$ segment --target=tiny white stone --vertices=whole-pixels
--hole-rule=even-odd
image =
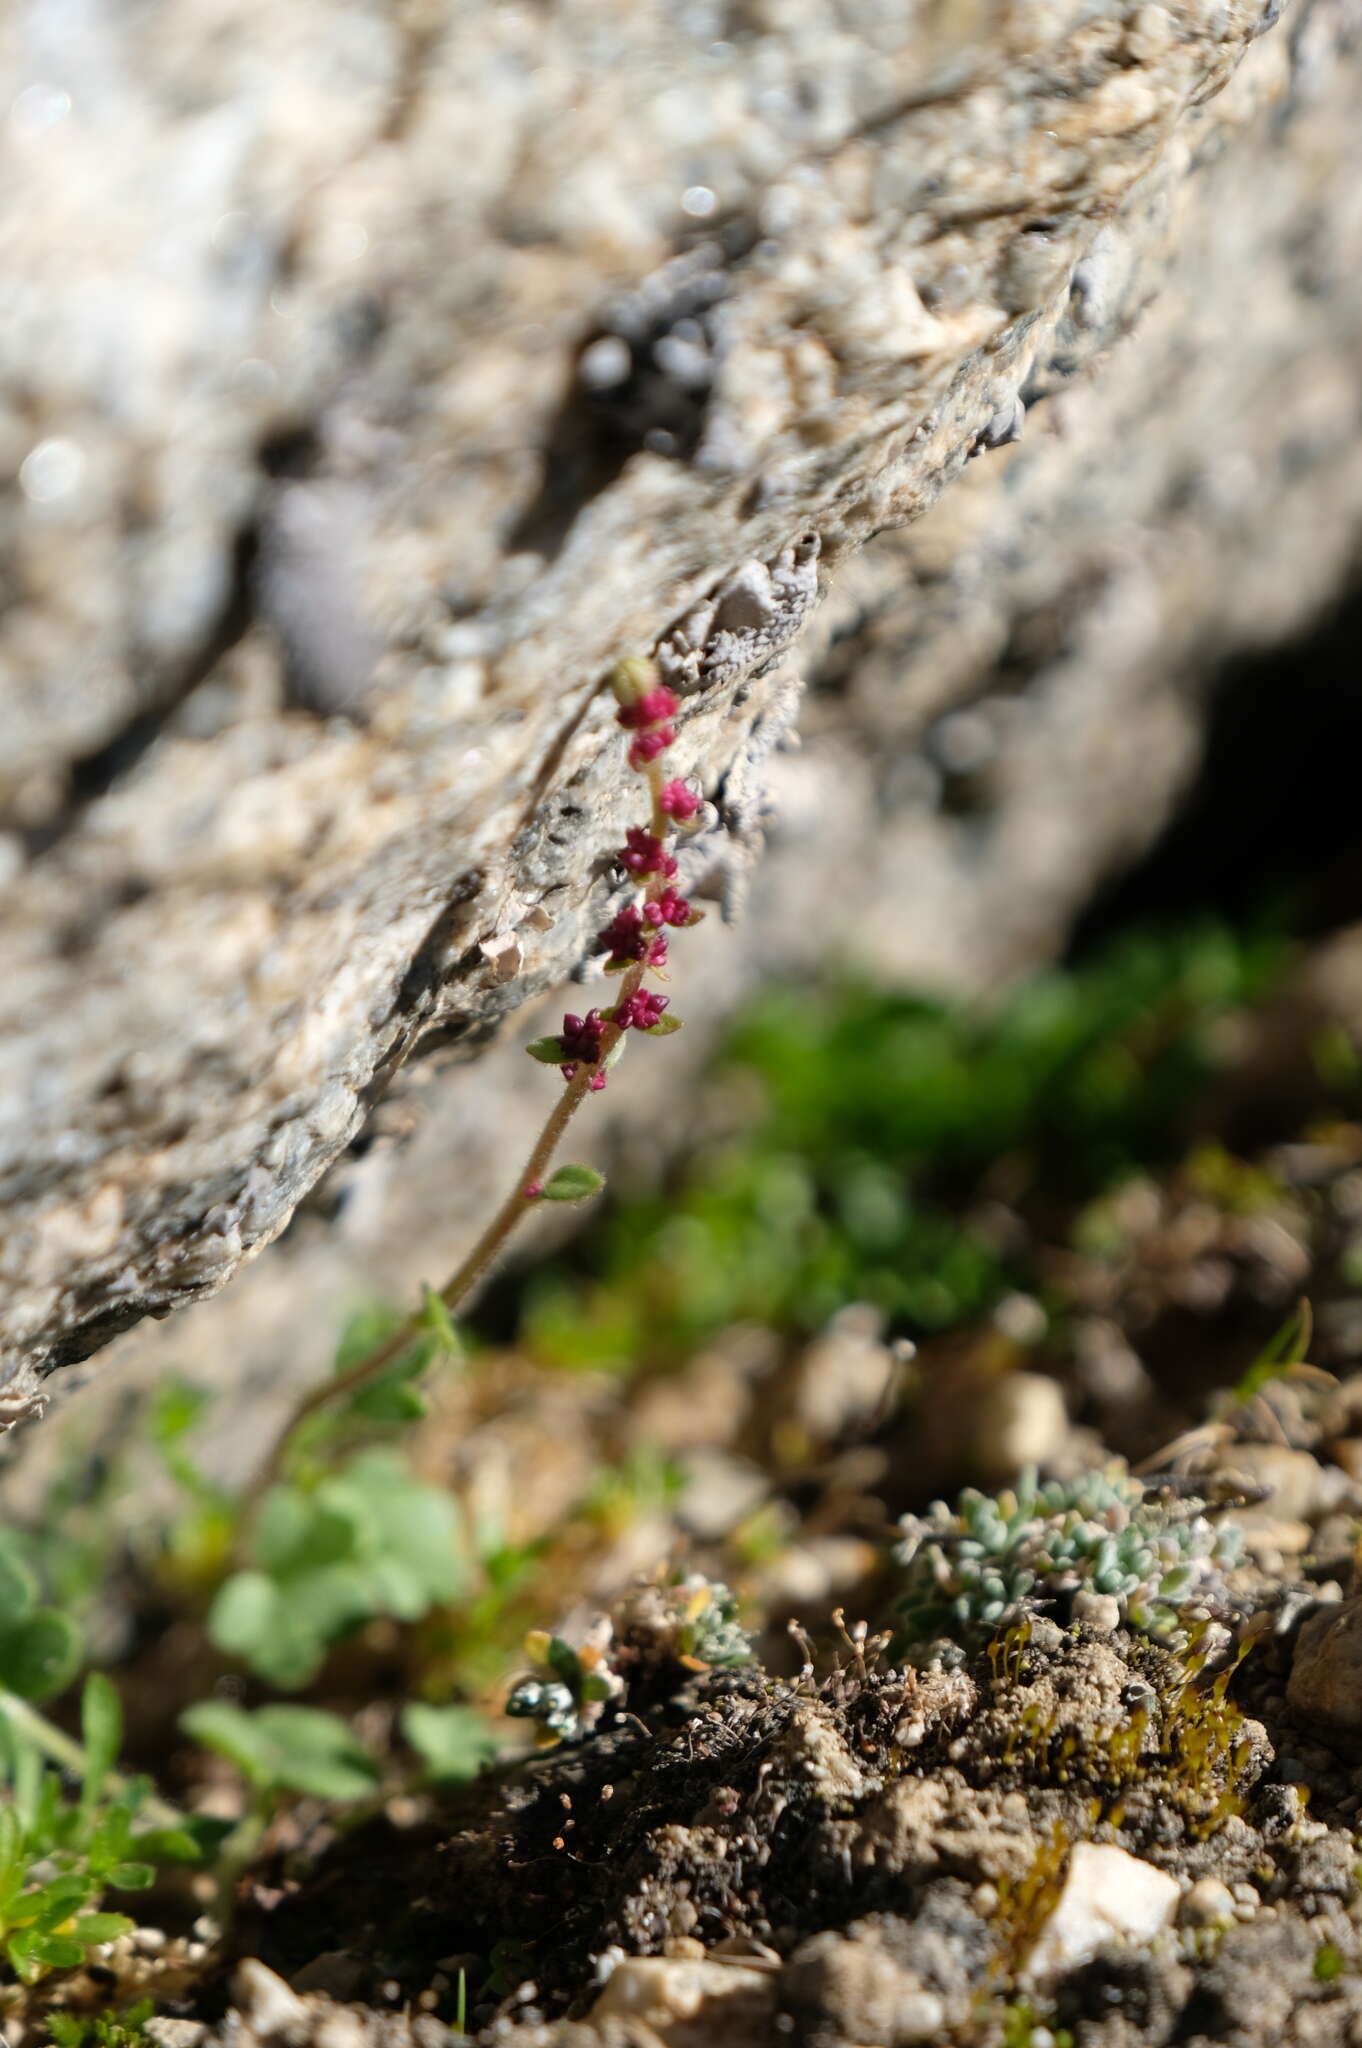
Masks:
[[[688,187],[684,192],[681,201],[682,211],[689,217],[698,219],[707,218],[715,212],[718,202],[715,194],[711,188],[701,185]]]
[[[20,489],[32,503],[49,503],[69,495],[77,489],[84,474],[85,456],[79,444],[69,438],[53,437],[37,443],[24,459],[19,471]]]
[[[67,117],[72,109],[71,96],[66,90],[38,81],[20,91],[11,104],[10,117],[17,133],[24,138],[34,138],[44,133]]]
[[[1178,1918],[1182,1925],[1200,1928],[1226,1926],[1235,1918],[1236,1902],[1228,1887],[1214,1877],[1205,1877],[1193,1883],[1181,1901]]]
[[[1175,1878],[1113,1845],[1080,1843],[1073,1850],[1059,1897],[1027,1961],[1023,1974],[1031,1982],[1056,1976],[1081,1966],[1116,1939],[1143,1944],[1171,1923],[1179,1905],[1180,1889]]]
[[[246,1958],[237,1967],[232,1980],[233,1993],[243,2019],[253,2032],[267,2039],[298,2028],[308,2020],[308,2010],[305,2004],[280,1977],[256,1958]]]
[[[606,335],[591,343],[583,352],[578,364],[578,380],[586,389],[605,390],[614,388],[626,381],[632,369],[632,354],[627,342],[620,336]]]
[[[923,1990],[908,1993],[899,2004],[896,2016],[899,2042],[913,2042],[939,2039],[944,2020],[944,2007],[940,1998],[930,1992]]]

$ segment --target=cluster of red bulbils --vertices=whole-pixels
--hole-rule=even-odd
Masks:
[[[654,765],[677,738],[673,721],[679,702],[670,689],[654,680],[640,688],[635,667],[625,664],[615,685],[622,698],[616,721],[632,735],[628,757],[631,767],[648,776],[653,796],[653,828],[631,827],[616,858],[643,889],[641,900],[624,906],[598,935],[599,945],[608,952],[607,973],[638,967],[663,970],[668,956],[667,927],[678,929],[699,922],[702,915],[673,887],[678,865],[663,843],[664,822],[687,826],[701,809],[701,799],[680,779],[663,780]],[[581,1065],[596,1067],[588,1086],[594,1091],[604,1088],[607,1029],[653,1031],[661,1024],[669,1005],[667,996],[639,987],[608,1010],[591,1009],[583,1016],[566,1013],[557,1043],[560,1071],[570,1081]]]

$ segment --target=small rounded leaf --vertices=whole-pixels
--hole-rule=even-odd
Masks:
[[[27,1566],[9,1550],[0,1548],[0,1627],[14,1624],[28,1617],[32,1612],[37,1600],[37,1581]]]
[[[414,1700],[401,1710],[402,1734],[422,1759],[427,1777],[435,1783],[455,1783],[470,1780],[496,1752],[497,1743],[482,1715],[473,1708],[459,1705],[434,1706]]]
[[[528,1044],[526,1050],[530,1057],[542,1063],[552,1065],[562,1065],[564,1058],[561,1041],[557,1036],[540,1038]]]
[[[594,1169],[583,1165],[570,1164],[558,1167],[544,1185],[542,1199],[551,1201],[570,1202],[585,1199],[601,1191],[605,1185],[604,1177]]]
[[[79,1629],[69,1615],[54,1609],[41,1609],[0,1636],[0,1683],[22,1698],[39,1701],[61,1691],[75,1676],[81,1662],[82,1641]]]
[[[94,1943],[114,1940],[133,1931],[137,1923],[127,1915],[108,1912],[95,1912],[78,1916],[71,1933],[81,1943]]]
[[[436,1337],[441,1348],[455,1357],[461,1354],[462,1346],[448,1308],[439,1293],[423,1282],[423,1299],[419,1319]]]

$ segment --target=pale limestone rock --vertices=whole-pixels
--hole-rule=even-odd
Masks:
[[[1177,1879],[1115,1846],[1082,1842],[1073,1848],[1059,1897],[1026,1961],[1023,1974],[1031,1982],[1045,1982],[1076,1968],[1113,1943],[1145,1944],[1174,1920],[1180,1895]]]
[[[283,1979],[257,1959],[248,1957],[237,1965],[232,1978],[232,1990],[237,2009],[245,2023],[261,2041],[283,2048],[303,2048],[312,2038],[312,2016],[306,2001],[293,1992]]]
[[[765,1971],[733,1964],[678,1957],[627,1957],[617,1964],[588,2015],[598,2025],[613,2018],[643,2024],[668,2048],[709,2048],[717,2038],[741,2048],[757,2048],[768,2040],[775,1999],[773,1978]]]

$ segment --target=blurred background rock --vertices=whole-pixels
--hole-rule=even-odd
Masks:
[[[333,1348],[333,1302],[439,1277],[543,1111],[543,1085],[496,1026],[579,964],[611,891],[603,860],[630,802],[597,682],[620,654],[691,647],[686,757],[718,803],[694,878],[745,908],[687,941],[675,996],[691,1032],[657,1057],[681,1076],[740,997],[766,977],[856,966],[889,983],[988,994],[1143,904],[1215,900],[1297,847],[1319,924],[1356,917],[1354,587],[1362,512],[1362,19],[1353,0],[1244,5],[867,8],[857,23],[827,4],[564,7],[182,4],[157,14],[35,3],[5,23],[0,357],[5,1083],[0,1275],[12,1404],[23,1407],[38,1371],[113,1342],[98,1366],[128,1383],[180,1359],[239,1384],[254,1431]],[[651,1079],[630,1061],[593,1122],[592,1155],[627,1166]],[[1182,818],[1177,858],[1110,893]],[[210,1295],[292,1220],[283,1244],[168,1325],[140,1320]]]

